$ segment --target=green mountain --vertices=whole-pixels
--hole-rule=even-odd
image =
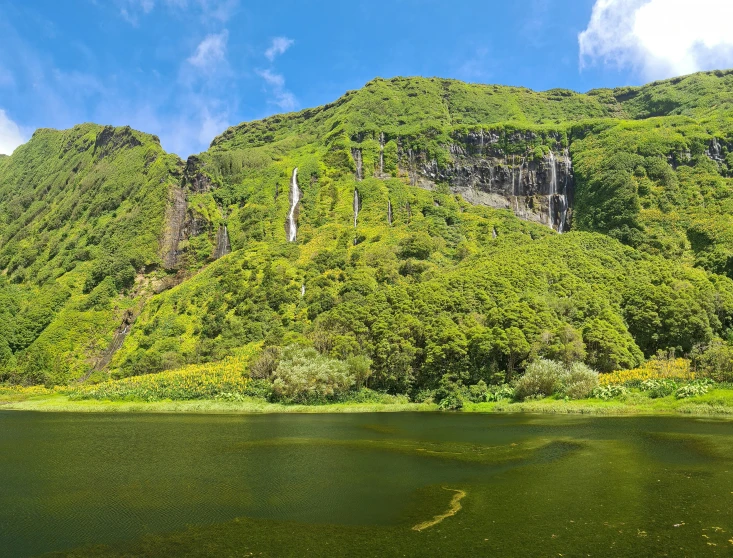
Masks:
[[[277,347],[304,343],[339,361],[366,355],[371,361],[370,387],[401,393],[434,387],[447,372],[468,382],[493,381],[513,374],[536,356],[584,361],[602,371],[633,367],[663,349],[689,355],[733,334],[733,71],[698,74],[639,87],[578,93],[560,89],[542,92],[432,78],[378,79],[326,106],[234,126],[215,139],[208,151],[183,161],[163,152],[156,137],[126,129],[85,124],[66,131],[41,130],[0,165],[0,381],[55,384],[136,375],[239,354],[256,344]]]

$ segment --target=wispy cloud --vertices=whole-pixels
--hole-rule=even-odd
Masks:
[[[271,70],[268,69],[264,70],[257,70],[256,72],[264,81],[266,85],[266,90],[271,96],[269,102],[277,106],[284,111],[292,111],[296,109],[298,105],[298,101],[294,94],[285,88],[285,79],[283,75],[274,72]]]
[[[273,62],[277,56],[284,54],[294,43],[294,40],[290,39],[286,37],[277,37],[272,40],[270,47],[265,51],[265,57],[271,62]]]
[[[486,80],[490,75],[489,68],[490,64],[486,61],[489,51],[486,47],[480,47],[468,58],[461,61],[457,66],[455,73],[457,78],[470,81],[473,80]]]
[[[15,149],[25,141],[24,135],[18,125],[7,116],[5,110],[0,109],[0,154],[4,154],[8,155],[12,154]]]
[[[232,17],[239,7],[239,0],[115,0],[121,16],[133,25],[138,25],[140,17],[151,13],[158,6],[171,10],[199,12],[200,16],[206,20],[217,20],[221,22],[226,22]]]
[[[627,67],[632,68],[648,79],[656,79],[733,65],[733,35],[730,31],[730,23],[733,19],[733,2],[728,0],[670,0],[596,0],[588,26],[579,36],[581,69],[598,62],[620,68]]]
[[[197,47],[193,55],[187,59],[187,62],[201,70],[210,72],[215,70],[219,64],[226,61],[228,31],[224,30],[223,32],[209,35],[202,40]]]

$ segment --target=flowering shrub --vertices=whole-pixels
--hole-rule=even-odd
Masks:
[[[248,390],[249,379],[244,375],[246,359],[239,357],[233,357],[220,362],[187,366],[177,370],[131,377],[115,381],[109,381],[94,385],[76,387],[68,390],[70,399],[127,400],[157,401],[165,399],[182,400],[221,398],[232,400],[238,396],[249,395]]]
[[[695,379],[695,373],[691,370],[690,361],[687,359],[677,358],[679,359],[652,359],[640,367],[632,370],[622,370],[600,375],[599,381],[601,386],[616,385],[625,385],[631,387],[639,387],[644,380],[654,380],[671,379],[679,381],[689,381]]]
[[[622,385],[617,385],[614,384],[610,385],[602,385],[597,387],[593,390],[592,395],[595,398],[607,401],[627,394],[628,392],[627,388]]]
[[[703,395],[707,393],[714,383],[711,379],[702,379],[700,380],[696,380],[678,388],[675,393],[675,397],[678,399],[693,397]]]
[[[675,392],[679,386],[673,379],[648,379],[641,382],[640,387],[642,391],[647,392],[651,398],[659,398],[668,396]]]

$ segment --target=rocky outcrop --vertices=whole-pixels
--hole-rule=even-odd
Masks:
[[[105,369],[109,364],[116,353],[122,346],[130,332],[131,328],[137,317],[137,312],[131,309],[129,309],[124,312],[122,323],[116,331],[110,344],[97,361],[92,369],[81,381],[86,381],[92,372]]]
[[[568,230],[571,223],[574,183],[571,159],[567,149],[561,147],[560,138],[551,138],[554,147],[548,152],[543,154],[523,152],[507,154],[506,146],[529,144],[536,139],[532,132],[523,133],[515,132],[508,137],[501,137],[498,133],[487,131],[469,133],[454,137],[454,142],[448,146],[451,158],[448,164],[439,165],[435,159],[428,158],[424,152],[400,148],[399,159],[400,173],[408,176],[412,185],[432,190],[440,184],[447,184],[452,192],[460,195],[470,203],[501,209],[511,209],[519,218],[544,224],[560,232]]]
[[[161,243],[161,247],[163,264],[165,268],[171,270],[176,268],[178,264],[178,247],[181,240],[184,235],[184,229],[186,225],[187,203],[186,194],[183,187],[176,185],[171,189],[168,205],[166,209],[166,213],[164,235]]]
[[[215,251],[213,257],[215,260],[220,258],[230,253],[231,249],[229,237],[227,227],[226,225],[222,225],[217,232],[216,245]]]
[[[203,165],[200,159],[194,155],[188,158],[184,174],[184,186],[192,193],[205,193],[211,191],[213,187],[211,180],[202,170]]]

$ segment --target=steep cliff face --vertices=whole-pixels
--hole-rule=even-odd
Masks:
[[[410,148],[397,137],[397,175],[408,177],[410,185],[430,190],[440,189],[441,185],[447,185],[452,193],[459,194],[469,203],[500,209],[511,209],[518,218],[547,225],[560,233],[567,231],[571,227],[574,183],[571,157],[559,134],[551,134],[542,138],[532,131],[507,133],[489,130],[453,134],[452,142],[444,147],[449,156],[439,161],[424,150]],[[362,148],[351,148],[358,181],[364,178],[364,168]],[[374,176],[384,180],[391,176],[384,173],[384,134],[380,133],[379,166],[375,168]],[[538,149],[534,147],[539,141],[544,146]]]
[[[184,263],[183,258],[187,244],[192,239],[205,234],[215,241],[215,247],[212,251],[211,258],[216,259],[230,250],[228,242],[228,235],[222,236],[221,230],[224,225],[213,222],[212,216],[203,214],[190,204],[192,196],[209,194],[214,188],[210,177],[203,172],[203,163],[197,156],[190,156],[187,161],[178,185],[172,188],[166,212],[166,224],[164,236],[161,242],[161,250],[164,267],[169,270],[179,269]]]

